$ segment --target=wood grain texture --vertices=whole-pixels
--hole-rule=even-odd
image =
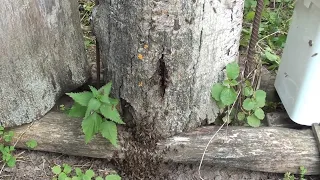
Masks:
[[[279,173],[292,172],[298,172],[299,166],[303,166],[307,168],[309,174],[320,174],[320,164],[319,153],[315,139],[311,130],[297,130],[284,128],[274,127],[251,128],[247,127],[228,127],[228,134],[224,129],[217,135],[209,146],[204,159],[204,164],[219,165],[250,170]],[[28,125],[24,125],[13,129],[16,140],[23,132],[24,134],[17,145],[18,148],[25,148],[25,142],[31,139],[35,139],[38,143],[36,150],[54,152],[72,155],[111,159],[113,155],[116,151],[122,157],[121,149],[125,151],[126,147],[119,147],[116,149],[104,139],[99,136],[88,144],[84,144],[84,137],[81,131],[81,119],[69,118],[65,115],[58,112],[50,112],[45,117],[38,121],[34,122],[32,126],[28,129]],[[171,137],[158,143],[159,151],[169,148],[169,150],[164,156],[165,161],[170,161],[182,163],[199,163],[206,145],[218,127],[214,126],[197,128],[197,130]],[[123,142],[123,137],[130,136],[119,127],[120,141]]]

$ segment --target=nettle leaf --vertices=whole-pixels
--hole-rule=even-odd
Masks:
[[[125,124],[122,120],[119,113],[114,105],[110,105],[104,104],[100,107],[100,111],[103,116],[108,119],[110,119],[110,120],[119,124]]]
[[[251,100],[253,99],[247,98],[243,101],[243,105],[242,105],[245,110],[249,111],[254,109],[256,104],[255,101]]]
[[[108,97],[111,91],[112,86],[112,82],[110,82],[108,83],[99,89],[100,92],[103,92],[103,95]]]
[[[243,91],[243,95],[247,97],[251,96],[252,95],[254,91],[252,87],[248,86],[246,86]]]
[[[94,87],[89,85],[89,87],[91,91],[92,92],[94,97],[99,98],[100,94],[96,88]]]
[[[221,83],[217,83],[213,85],[211,91],[211,95],[216,101],[220,101],[220,97],[221,93],[224,88],[224,87]]]
[[[110,104],[114,105],[114,106],[118,105],[119,101],[118,99],[113,98],[109,98]]]
[[[88,104],[88,106],[85,114],[85,118],[87,118],[93,111],[97,111],[100,107],[101,106],[101,102],[95,98],[93,98],[95,97],[91,98]]]
[[[83,106],[87,106],[90,100],[93,96],[92,92],[89,92],[85,91],[87,92],[73,93],[65,93],[69,96],[76,102]]]
[[[227,106],[232,104],[236,101],[237,97],[237,93],[236,92],[233,88],[229,88],[225,87],[222,91],[220,96],[221,102]]]
[[[263,110],[261,108],[257,108],[254,113],[254,114],[258,119],[263,120],[265,118],[265,114]]]
[[[101,128],[100,131],[103,137],[107,139],[115,146],[117,146],[117,127],[115,123],[111,121],[105,121],[101,124]]]
[[[235,79],[239,76],[240,70],[238,63],[234,62],[233,63],[229,63],[226,67],[226,70],[228,79]]]
[[[95,112],[91,114],[90,114],[87,118],[82,121],[82,129],[85,135],[85,142],[88,143],[93,137],[98,131],[99,133],[99,128],[102,122],[102,117],[98,114]]]
[[[259,127],[261,123],[260,120],[261,119],[258,119],[255,115],[251,115],[247,117],[247,123],[252,127]]]
[[[118,175],[110,175],[106,176],[105,180],[121,180],[121,177]]]
[[[86,106],[82,106],[79,104],[75,102],[68,113],[68,116],[73,117],[81,118],[85,117],[85,115],[87,108]]]
[[[58,164],[56,167],[55,165],[52,169],[52,172],[57,175],[61,173],[62,171],[60,166]]]
[[[263,107],[265,106],[266,96],[266,92],[262,90],[257,90],[255,93],[255,97],[257,104],[258,107]]]
[[[238,120],[242,121],[243,120],[245,119],[245,113],[243,112],[239,112],[237,115]]]

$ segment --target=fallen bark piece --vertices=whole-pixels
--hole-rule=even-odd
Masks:
[[[283,173],[288,172],[299,173],[299,166],[303,166],[308,170],[307,175],[313,175],[320,174],[320,160],[316,142],[311,129],[299,130],[285,128],[273,127],[252,128],[246,127],[231,127],[226,130],[220,131],[210,144],[204,157],[204,164],[218,165],[249,170],[278,173]],[[25,125],[11,129],[15,132],[15,141],[21,136],[16,147],[21,148],[26,148],[25,143],[33,138],[39,143],[35,150],[61,153],[65,154],[109,159],[113,157],[114,153],[118,153],[118,150],[125,148],[119,146],[117,150],[106,140],[98,135],[91,143],[84,144],[84,136],[81,130],[81,120],[67,117],[66,115],[58,112],[50,112],[39,121],[34,122],[32,126]],[[219,127],[214,126],[200,127],[194,131],[174,136],[158,143],[159,151],[169,149],[164,156],[164,160],[182,163],[195,163],[199,164],[204,150],[211,137]],[[119,127],[120,144],[125,144],[122,140],[128,138],[130,134],[125,132]],[[120,159],[123,156],[119,152]]]

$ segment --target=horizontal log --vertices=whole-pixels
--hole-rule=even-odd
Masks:
[[[227,133],[225,129],[218,133],[209,146],[204,157],[204,164],[213,165],[219,165],[256,171],[279,173],[291,172],[298,173],[299,166],[304,166],[308,170],[307,175],[313,175],[320,174],[320,160],[316,142],[311,129],[299,130],[276,127],[263,127],[259,128],[239,127],[228,127]],[[26,148],[25,143],[31,139],[35,139],[39,143],[35,150],[54,152],[72,155],[100,158],[112,158],[116,151],[122,157],[119,151],[122,147],[115,148],[109,144],[106,140],[98,136],[91,142],[87,144],[84,143],[84,136],[81,130],[81,119],[69,118],[64,114],[57,112],[50,112],[40,120],[35,122],[31,125],[24,125],[12,129],[15,133],[14,139],[19,141],[16,146],[18,148]],[[158,145],[160,150],[171,149],[164,156],[164,160],[182,163],[199,163],[207,143],[218,128],[215,126],[208,126],[199,128],[194,131],[178,135],[159,142]],[[130,135],[119,128],[120,141]]]

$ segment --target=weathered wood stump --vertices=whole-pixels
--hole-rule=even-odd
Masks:
[[[230,126],[227,131],[224,129],[217,135],[209,146],[204,159],[204,163],[245,169],[249,170],[280,173],[290,172],[299,173],[299,166],[304,166],[310,175],[320,174],[320,162],[319,153],[316,142],[311,129],[302,130],[274,127],[251,128],[247,127],[234,127]],[[17,148],[26,148],[25,143],[31,139],[35,139],[38,143],[36,150],[61,153],[65,154],[109,159],[112,158],[115,152],[119,153],[120,159],[122,156],[122,150],[127,147],[114,148],[108,141],[100,137],[96,137],[93,141],[88,144],[84,144],[84,137],[80,127],[81,119],[70,118],[63,114],[58,112],[50,112],[40,120],[33,123],[31,127],[25,125],[12,129],[15,133],[15,141],[20,137]],[[194,131],[180,134],[164,140],[158,143],[159,152],[168,148],[171,149],[164,156],[164,160],[182,163],[199,163],[206,145],[218,127],[214,126],[200,127]],[[123,142],[124,137],[130,135],[119,128],[120,141]]]

